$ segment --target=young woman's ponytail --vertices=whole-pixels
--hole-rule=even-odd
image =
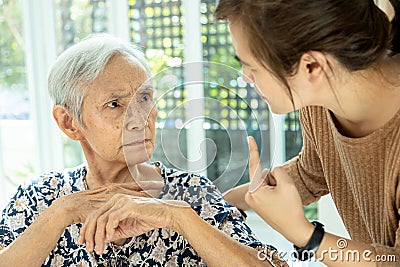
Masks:
[[[393,55],[396,54],[400,53],[400,0],[390,0],[390,2],[392,5],[394,9],[395,13],[394,17],[392,20],[391,26],[392,38],[392,51]]]

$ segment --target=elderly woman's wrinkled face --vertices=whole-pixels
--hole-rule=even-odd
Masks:
[[[142,163],[150,158],[154,150],[155,134],[155,123],[157,115],[157,110],[153,98],[153,88],[148,81],[148,75],[141,65],[133,60],[126,59],[125,57],[118,55],[112,58],[107,64],[104,70],[95,81],[86,88],[86,94],[82,107],[83,127],[82,131],[85,136],[86,142],[95,157],[99,157],[103,160],[110,161],[126,162],[130,164]]]

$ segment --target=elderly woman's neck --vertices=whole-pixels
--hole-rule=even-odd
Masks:
[[[102,167],[88,164],[88,172],[86,178],[87,185],[89,189],[93,189],[107,184],[116,183],[126,183],[133,182],[141,176],[137,167],[137,165],[128,167],[126,165],[116,166],[118,164],[111,165],[107,167],[101,166]]]
[[[116,183],[126,183],[142,181],[162,181],[161,170],[157,167],[144,163],[133,165],[128,166],[124,165],[117,166],[118,164],[113,164],[106,169],[102,163],[101,168],[93,164],[88,163],[88,172],[86,178],[87,185],[89,189],[94,189],[107,184]]]

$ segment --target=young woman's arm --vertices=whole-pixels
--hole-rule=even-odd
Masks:
[[[269,225],[279,232],[288,240],[298,247],[302,248],[306,246],[314,232],[315,228],[305,217],[302,208],[302,203],[298,192],[293,180],[287,173],[283,167],[277,167],[271,172],[263,170],[260,165],[257,146],[253,138],[249,138],[250,160],[249,167],[251,182],[250,188],[255,188],[246,194],[246,201]],[[363,244],[342,238],[329,233],[325,233],[320,244],[316,251],[316,258],[320,260],[329,266],[376,266],[377,255],[374,247],[368,244]],[[272,176],[277,184],[272,187],[263,177]],[[399,264],[400,256],[398,252],[395,255],[397,262],[387,262],[387,266]]]

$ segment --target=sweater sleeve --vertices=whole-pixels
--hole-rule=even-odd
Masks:
[[[396,214],[397,222],[392,222],[396,224],[392,226],[398,228],[395,232],[394,246],[387,246],[377,243],[372,245],[375,249],[376,257],[378,257],[374,259],[378,266],[399,266],[400,262],[400,182],[400,175],[393,180],[394,184],[391,186],[393,190],[393,197],[391,201],[393,202],[395,210],[397,210]]]
[[[300,111],[300,122],[302,127],[303,145],[302,149],[298,156],[297,156],[285,163],[284,167],[288,173],[294,180],[302,200],[303,205],[307,205],[318,200],[322,196],[329,193],[329,190],[325,179],[323,170],[320,159],[317,152],[312,132],[311,123],[310,109],[304,109]]]
[[[377,266],[383,266],[387,267],[392,266],[399,266],[400,258],[400,250],[393,247],[390,247],[379,244],[375,244],[372,246],[374,246],[376,254],[376,258],[375,259],[371,258],[371,260],[375,261],[377,264]]]
[[[377,264],[377,266],[399,266],[400,260],[400,220],[398,223],[398,227],[396,233],[396,238],[394,247],[382,245],[383,244],[373,244],[371,245],[375,248],[376,258],[370,260],[374,260]],[[400,216],[400,209],[398,212]]]
[[[373,259],[377,264],[377,266],[400,266],[400,159],[396,156],[397,162],[394,166],[390,165],[389,166],[396,171],[393,172],[397,173],[390,182],[386,191],[386,195],[385,200],[390,200],[388,201],[392,204],[388,205],[393,208],[393,215],[385,228],[389,229],[390,236],[385,238],[387,243],[391,244],[390,246],[379,243],[375,243],[371,245],[375,248],[376,257],[378,258]],[[398,152],[399,141],[396,148]],[[392,239],[391,235],[394,235],[394,239]],[[390,239],[389,243],[387,240]]]

